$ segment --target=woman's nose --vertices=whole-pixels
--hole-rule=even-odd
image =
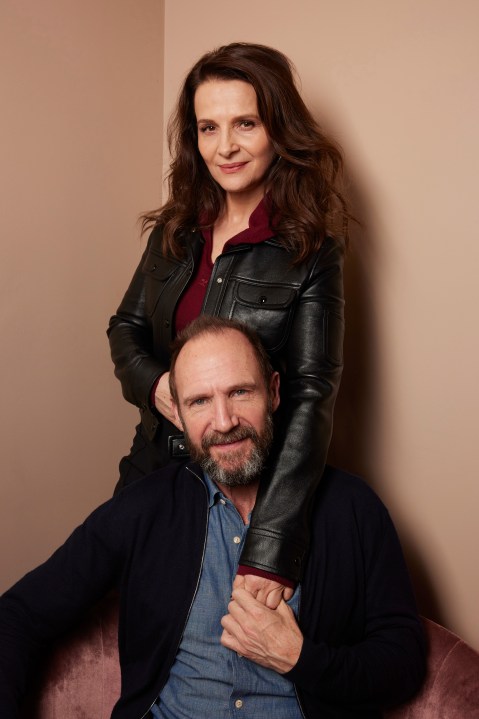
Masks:
[[[218,150],[220,154],[227,157],[239,149],[239,147],[234,138],[231,130],[225,129],[220,132]]]

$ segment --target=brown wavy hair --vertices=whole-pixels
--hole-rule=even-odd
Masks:
[[[342,191],[343,159],[341,149],[334,141],[326,136],[304,103],[295,84],[293,64],[283,53],[264,45],[245,43],[233,43],[214,50],[202,56],[189,72],[181,89],[176,109],[168,124],[168,144],[172,159],[167,177],[169,192],[168,200],[161,208],[141,216],[143,231],[158,224],[164,225],[163,251],[177,257],[183,255],[183,246],[179,238],[183,231],[199,225],[200,216],[204,226],[212,226],[224,207],[225,193],[211,176],[198,150],[194,99],[197,88],[210,79],[241,80],[252,85],[256,92],[259,115],[278,158],[272,164],[265,179],[270,199],[271,223],[277,238],[292,254],[293,263],[301,262],[320,247],[326,236],[332,236],[343,245],[347,245],[350,214]]]

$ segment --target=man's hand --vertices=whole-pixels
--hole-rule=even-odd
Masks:
[[[287,602],[293,595],[293,589],[275,581],[260,576],[248,575],[237,575],[233,583],[233,590],[237,588],[242,588],[246,590],[260,602],[271,609],[275,609],[279,604],[282,598]]]
[[[256,599],[246,589],[238,588],[233,591],[232,599],[228,606],[228,614],[223,617],[221,622],[223,629],[221,640],[222,645],[236,652],[240,655],[264,667],[272,669],[281,674],[286,673],[297,663],[303,643],[303,637],[292,611],[285,601],[281,600],[276,610],[270,609]]]

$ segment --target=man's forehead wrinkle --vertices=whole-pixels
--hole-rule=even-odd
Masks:
[[[229,395],[236,390],[242,389],[251,390],[256,390],[259,385],[252,378],[244,381],[239,380],[219,386],[210,384],[206,387],[197,389],[193,388],[188,390],[182,401],[184,402],[188,402],[201,397],[211,397],[218,393],[225,395]]]
[[[234,386],[238,387],[245,384],[259,386],[259,369],[257,360],[249,341],[240,333],[234,330],[221,333],[200,335],[194,338],[185,344],[177,358],[176,373],[176,382],[178,391],[185,396],[182,401],[197,395],[204,396],[211,392],[226,391]]]

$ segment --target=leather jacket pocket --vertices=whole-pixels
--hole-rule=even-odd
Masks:
[[[142,267],[142,271],[145,276],[145,308],[148,315],[150,316],[154,313],[160,298],[167,287],[169,282],[181,264],[173,259],[166,258],[159,252],[151,248],[146,257]]]
[[[267,352],[277,352],[287,340],[294,311],[295,301],[297,294],[296,289],[288,285],[270,284],[242,281],[236,281],[230,317],[243,322],[257,331]]]

